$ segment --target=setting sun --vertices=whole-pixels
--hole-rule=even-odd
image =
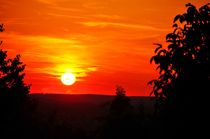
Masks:
[[[64,73],[61,77],[61,82],[65,85],[73,85],[75,83],[76,79],[75,75],[71,73]]]

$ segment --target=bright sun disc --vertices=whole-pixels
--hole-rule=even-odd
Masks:
[[[61,77],[61,82],[65,85],[71,85],[75,83],[76,79],[77,78],[73,75],[75,74],[69,73],[64,73]]]

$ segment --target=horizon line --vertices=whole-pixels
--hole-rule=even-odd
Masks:
[[[74,94],[60,93],[29,93],[29,95],[73,95],[71,96],[76,95],[87,95],[92,96],[90,95],[95,96],[108,96],[113,97],[117,95],[103,94],[91,94],[89,93],[90,94],[86,93],[82,94],[84,93],[80,94]],[[147,95],[149,96],[143,95],[125,95],[128,97],[155,97],[153,96]]]

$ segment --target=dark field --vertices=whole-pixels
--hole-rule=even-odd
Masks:
[[[51,119],[52,121],[51,125],[52,124],[63,124],[70,125],[75,128],[80,128],[85,131],[89,132],[93,132],[102,124],[104,119],[106,119],[106,117],[109,111],[109,108],[114,98],[114,96],[99,95],[62,95],[44,94],[46,95],[38,94],[34,94],[30,97],[36,102],[36,106],[35,113],[38,122],[46,123],[50,121],[47,120]],[[130,97],[130,102],[131,104],[134,108],[136,112],[137,113],[139,109],[144,109],[145,113],[145,115],[149,116],[153,114],[154,99],[150,97]]]
[[[136,136],[143,137],[147,136],[152,122],[152,118],[154,114],[154,108],[155,100],[151,97],[127,97],[100,95],[75,95],[41,94],[30,94],[29,97],[25,103],[14,103],[7,103],[8,105],[0,119],[2,124],[0,126],[0,138],[7,139],[7,138],[34,139],[108,139],[114,138],[123,139],[132,138]],[[19,108],[16,104],[20,104]]]
[[[58,132],[57,128],[59,128],[60,132],[66,132],[61,134],[69,133],[69,131],[73,132],[74,136],[83,136],[93,138],[100,138],[101,130],[103,130],[104,124],[106,123],[109,112],[110,106],[115,97],[116,96],[96,95],[74,95],[40,94],[34,94],[30,96],[35,103],[35,109],[33,113],[33,121],[35,121],[36,127],[40,128],[39,130],[47,130],[51,129],[55,132]],[[149,118],[153,115],[154,107],[154,99],[150,97],[129,97],[134,112],[133,112],[137,120],[142,117],[138,114],[143,112],[145,118],[143,119]]]

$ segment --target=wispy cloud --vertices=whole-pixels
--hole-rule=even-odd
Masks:
[[[54,5],[56,2],[56,0],[36,0],[36,1],[41,3]]]
[[[96,15],[92,15],[92,17],[106,19],[112,19],[116,20],[123,19],[123,17],[118,15],[115,15],[111,14],[113,15],[107,14],[94,14]]]
[[[84,5],[82,5],[84,8],[98,10],[99,9],[103,9],[107,7],[108,5],[107,6],[107,1],[92,1],[90,2],[86,2],[82,4]]]
[[[19,42],[18,46],[23,46],[17,48],[21,50],[21,54],[26,62],[27,66],[27,69],[32,73],[41,73],[50,75],[54,77],[59,78],[62,73],[69,71],[69,72],[73,72],[76,76],[76,77],[81,78],[86,77],[89,73],[97,70],[97,67],[92,63],[88,53],[85,51],[86,47],[82,45],[80,41],[73,38],[59,38],[47,36],[33,36],[23,35],[11,34],[9,35],[4,37],[5,40],[11,40],[14,42]],[[11,49],[18,50],[14,46],[9,49]],[[31,44],[28,47],[27,44]],[[9,45],[11,45],[10,42]],[[36,62],[39,61],[38,63]]]
[[[51,6],[52,9],[65,12],[81,12],[82,10],[77,8],[69,7],[65,7],[54,4],[50,4],[55,6]]]
[[[132,28],[145,30],[160,31],[167,31],[170,29],[165,29],[157,28],[153,26],[144,25],[136,24],[119,23],[115,22],[103,22],[92,21],[88,22],[81,22],[79,23],[85,26],[92,27],[105,27],[110,26],[117,27],[128,28]]]
[[[81,9],[75,8],[71,6],[66,7],[62,5],[62,6],[58,3],[65,2],[68,4],[66,5],[70,5],[71,3],[65,0],[35,0],[38,2],[44,4],[48,6],[48,8],[53,9],[57,11],[70,12],[76,12],[81,11]]]
[[[88,19],[86,17],[78,16],[77,16],[66,14],[52,13],[47,13],[47,15],[57,17],[65,18],[78,19]]]

